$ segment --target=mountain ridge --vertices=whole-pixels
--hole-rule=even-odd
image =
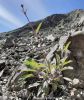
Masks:
[[[66,14],[54,14],[47,17],[43,19],[38,21],[32,22],[31,23],[35,30],[36,28],[41,21],[43,21],[43,23],[41,29],[44,30],[47,28],[53,27],[51,28],[55,27],[54,28],[56,27],[59,28],[59,26],[62,27],[66,28],[64,29],[68,28],[68,29],[71,28],[69,29],[73,28],[74,30],[75,26],[75,23],[76,25],[80,24],[84,21],[82,19],[84,18],[82,18],[84,14],[84,10],[80,9],[76,9],[76,10],[70,12]],[[29,23],[25,25],[24,26],[14,30],[7,32],[0,33],[0,37],[4,37],[4,36],[12,33],[12,36],[13,34],[17,36],[18,35],[27,33],[31,31],[32,31],[30,25],[29,27]],[[81,19],[81,21],[78,20]],[[79,26],[76,26],[76,28],[77,27]],[[67,31],[69,30],[65,30]]]

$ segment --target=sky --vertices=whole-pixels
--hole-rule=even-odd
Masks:
[[[0,33],[3,32],[12,31],[10,30],[16,29],[25,25],[26,23],[27,25],[27,20],[24,15],[23,16],[22,10],[20,6],[22,3],[25,7],[26,10],[27,8],[27,13],[30,20],[30,21],[34,21],[45,18],[46,17],[53,14],[60,13],[67,13],[73,10],[78,9],[84,9],[84,0],[0,0]]]

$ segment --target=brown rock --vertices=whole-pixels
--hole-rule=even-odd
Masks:
[[[72,70],[68,70],[63,72],[64,76],[68,77],[72,79],[77,78],[80,80],[83,80],[84,82],[84,36],[83,31],[81,34],[77,34],[73,36],[71,36],[67,39],[66,43],[70,41],[71,41],[71,45],[70,43],[69,49],[71,52],[69,56],[69,60],[70,58],[72,60],[71,67],[72,65],[74,69]]]

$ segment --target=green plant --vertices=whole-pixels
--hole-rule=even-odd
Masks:
[[[25,70],[18,75],[17,80],[18,78],[18,83],[23,83],[28,85],[28,90],[32,93],[29,93],[36,97],[47,97],[51,94],[52,94],[56,91],[59,86],[60,88],[60,83],[63,78],[62,74],[62,70],[63,71],[67,69],[73,69],[70,67],[68,67],[68,64],[71,63],[71,60],[68,60],[68,56],[67,58],[66,54],[68,50],[68,48],[70,44],[70,42],[66,43],[68,44],[65,44],[63,48],[61,49],[58,48],[54,56],[55,56],[56,63],[55,64],[51,64],[51,62],[49,62],[46,58],[44,53],[44,55],[45,63],[39,63],[33,59],[31,59],[24,61],[24,64],[27,66],[28,70]],[[41,27],[43,22],[39,23],[39,25],[38,25],[36,30],[35,31],[28,17],[23,5],[21,5],[21,6],[23,10],[23,12],[27,19],[30,24],[30,26],[32,29],[32,30],[36,35],[36,37],[38,37],[37,34],[39,31]],[[28,83],[29,80],[32,80],[30,79],[34,80],[35,80],[35,81]],[[36,90],[37,88],[37,92]]]
[[[63,80],[62,71],[67,69],[69,68],[65,66],[69,66],[67,65],[72,62],[70,61],[72,60],[68,60],[66,56],[66,53],[70,44],[70,42],[66,44],[63,48],[64,49],[58,49],[55,54],[56,64],[51,64],[51,62],[47,61],[46,57],[45,59],[46,63],[44,64],[39,63],[34,60],[35,59],[30,59],[24,62],[25,65],[27,66],[28,70],[26,70],[25,69],[24,74],[21,75],[20,80],[24,80],[24,81],[29,78],[29,79],[34,78],[32,79],[37,78],[37,79],[34,83],[28,84],[28,89],[32,89],[33,88],[38,87],[38,91],[36,95],[38,97],[46,97],[50,94],[56,91],[59,86],[59,84],[61,80],[62,78]],[[33,93],[36,91],[32,91]]]

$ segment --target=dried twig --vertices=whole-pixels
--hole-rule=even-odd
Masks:
[[[29,24],[32,29],[32,30],[35,34],[35,31],[27,15],[27,10],[24,9],[24,5],[22,3],[21,5],[22,11],[23,13],[27,19]]]

